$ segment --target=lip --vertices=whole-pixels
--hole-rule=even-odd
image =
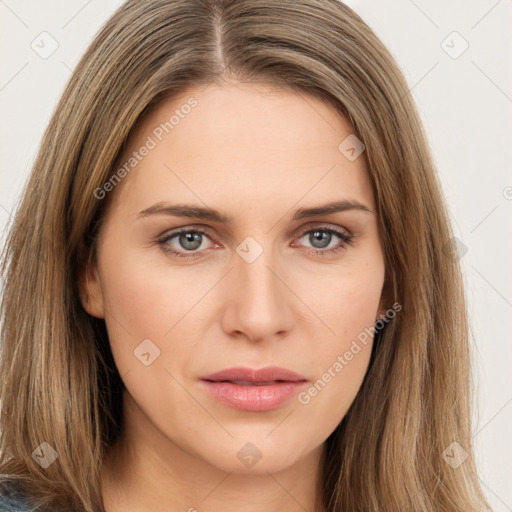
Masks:
[[[280,380],[290,382],[304,381],[307,380],[305,377],[285,368],[274,366],[271,366],[260,369],[253,369],[246,367],[239,367],[229,368],[215,373],[200,377],[201,380],[218,381],[229,381],[242,380],[252,382],[268,382]]]
[[[285,403],[300,391],[308,382],[306,378],[285,368],[273,366],[260,369],[254,369],[243,367],[230,368],[199,378],[202,384],[212,397],[233,408],[248,411],[261,412],[274,409]],[[256,383],[252,385],[237,383],[232,381],[243,381]]]

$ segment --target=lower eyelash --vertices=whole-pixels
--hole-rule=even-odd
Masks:
[[[332,254],[346,248],[346,245],[351,245],[353,240],[353,235],[348,235],[332,228],[328,228],[316,227],[318,228],[309,229],[301,233],[298,238],[301,238],[308,233],[316,231],[322,231],[337,235],[341,240],[341,244],[337,247],[326,249],[319,249],[309,248],[307,254],[314,254],[319,255]],[[170,234],[158,241],[158,243],[166,253],[167,253],[180,258],[192,258],[200,256],[200,252],[183,253],[172,248],[166,243],[177,235],[190,232],[197,233],[208,236],[205,231],[198,229],[184,229]]]

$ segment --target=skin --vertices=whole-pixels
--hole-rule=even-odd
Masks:
[[[114,358],[127,389],[124,396],[125,430],[105,461],[102,480],[106,512],[162,510],[244,512],[324,510],[319,501],[324,442],[344,417],[360,388],[369,363],[372,339],[305,405],[295,397],[272,411],[244,412],[222,404],[205,392],[198,378],[235,365],[259,368],[271,365],[283,366],[304,376],[312,386],[348,349],[359,333],[372,326],[385,309],[383,288],[385,271],[374,200],[364,156],[350,162],[337,147],[354,129],[329,105],[309,95],[258,84],[227,83],[220,86],[195,87],[160,104],[142,120],[128,142],[122,162],[142,146],[154,129],[194,96],[198,103],[112,191],[112,207],[99,234],[97,264],[84,269],[81,279],[84,306],[90,315],[105,319]],[[214,208],[234,219],[229,226],[209,220],[157,214],[137,219],[137,213],[161,201]],[[158,240],[181,227],[207,230],[194,258],[181,258],[165,253]],[[366,205],[370,211],[355,209],[291,221],[294,210],[348,199]],[[161,353],[148,367],[133,352],[148,337]],[[264,251],[249,264],[236,250],[249,235]],[[354,237],[349,245],[333,233],[324,245],[313,237],[314,229],[329,227]],[[251,468],[244,465],[236,455],[250,441],[262,456]],[[186,255],[187,249],[177,235],[166,244]],[[339,251],[318,255],[315,250],[343,246]]]

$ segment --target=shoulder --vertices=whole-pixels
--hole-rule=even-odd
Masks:
[[[0,512],[32,512],[32,508],[28,504],[21,493],[17,489],[13,484],[1,482],[0,485]]]

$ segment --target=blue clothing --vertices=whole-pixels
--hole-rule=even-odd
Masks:
[[[0,512],[32,512],[33,510],[20,493],[11,485],[3,484],[0,488]]]
[[[0,512],[32,512],[34,509],[30,508],[25,504],[23,502],[16,499],[8,498],[0,496]]]

